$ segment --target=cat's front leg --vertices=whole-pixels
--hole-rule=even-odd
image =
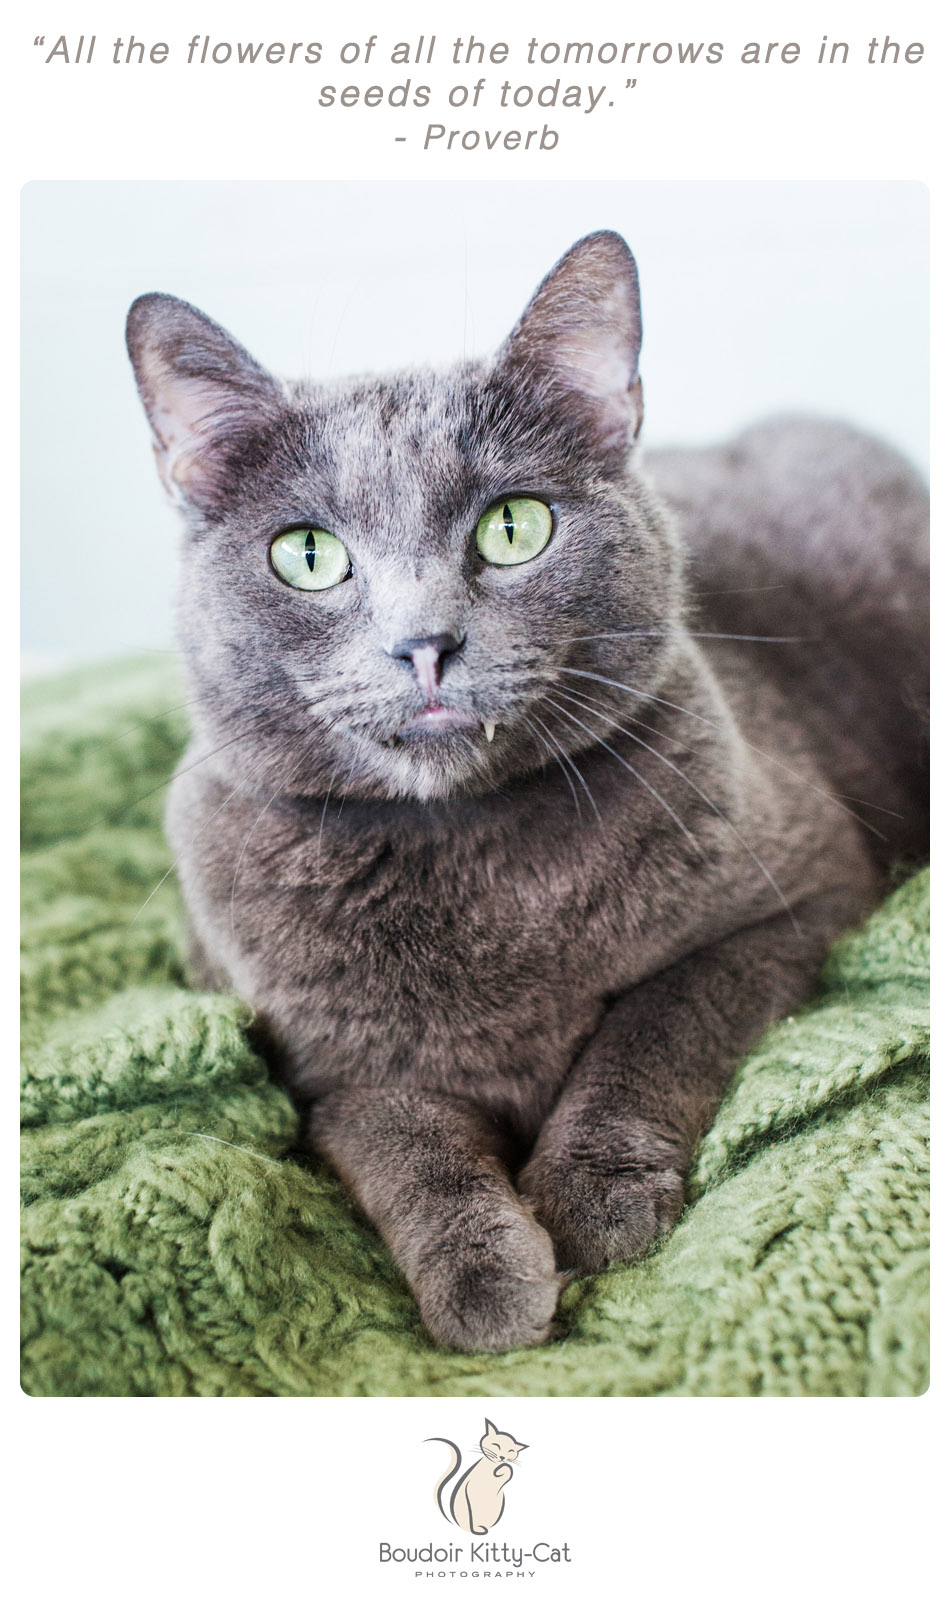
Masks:
[[[486,1117],[465,1101],[431,1093],[355,1088],[337,1090],[316,1102],[309,1119],[310,1140],[338,1170],[384,1238],[411,1287],[427,1329],[439,1343],[465,1351],[499,1350],[540,1343],[548,1336],[560,1286],[551,1241],[514,1188],[501,1157],[501,1137]]]
[[[800,909],[797,924],[787,915],[755,926],[686,959],[617,999],[573,1068],[558,1102],[544,1126],[518,1184],[554,1240],[558,1265],[587,1273],[641,1254],[674,1223],[683,1205],[683,1182],[698,1138],[710,1121],[739,1058],[768,1024],[807,998],[829,937],[851,918],[838,904]]]

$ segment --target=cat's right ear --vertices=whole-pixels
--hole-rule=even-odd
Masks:
[[[129,310],[126,329],[127,345],[140,395],[152,429],[159,472],[167,491],[174,500],[182,498],[205,512],[213,512],[227,500],[228,480],[238,462],[246,458],[251,441],[279,414],[282,388],[225,330],[188,303],[168,295],[153,293],[138,297]]]

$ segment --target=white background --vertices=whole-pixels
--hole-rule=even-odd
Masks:
[[[309,1400],[211,1403],[30,1400],[14,1396],[9,1451],[21,1483],[7,1561],[21,1544],[28,1562],[12,1579],[36,1592],[260,1592],[387,1591],[370,1551],[389,1530],[391,1509],[408,1525],[431,1470],[420,1440],[435,1431],[475,1441],[485,1412],[530,1443],[508,1510],[513,1531],[545,1535],[552,1507],[528,1503],[555,1456],[559,1483],[551,1495],[566,1538],[579,1549],[576,1569],[561,1591],[892,1593],[929,1588],[944,1559],[935,1492],[945,1455],[943,1365],[938,1361],[932,1393],[919,1400],[524,1400]],[[864,40],[873,31],[927,42],[927,57],[919,69],[848,67],[831,78],[808,61],[767,73],[728,65],[700,77],[678,72],[637,84],[635,108],[587,118],[553,155],[427,155],[387,140],[398,128],[351,116],[320,119],[301,90],[281,78],[189,80],[169,64],[166,77],[53,76],[38,65],[31,37],[75,28],[81,12],[86,31],[181,38],[209,27],[221,36],[360,37],[387,30],[401,37],[443,28],[445,6],[321,8],[290,3],[121,6],[60,2],[17,6],[2,41],[14,122],[6,143],[5,216],[14,229],[19,186],[29,180],[382,179],[919,181],[930,185],[937,249],[934,283],[947,283],[947,176],[942,131],[947,39],[938,7],[831,3],[584,5],[481,4],[470,25],[454,5],[451,27],[496,38],[549,37],[684,37],[751,38]],[[943,293],[935,304],[936,371],[941,384],[947,363]],[[7,485],[15,480],[13,417],[4,433]],[[51,401],[67,408],[84,402],[51,377]],[[946,500],[941,451],[935,488],[938,527]],[[534,266],[511,289],[515,312],[532,282]],[[9,282],[5,303],[12,350],[15,289]],[[937,437],[945,437],[946,401],[938,390]],[[72,241],[64,234],[54,247],[68,257]],[[868,330],[887,344],[889,325]]]
[[[26,1542],[35,1565],[42,1547],[43,1572],[32,1571],[30,1589],[39,1593],[160,1594],[322,1597],[329,1593],[404,1595],[418,1590],[535,1591],[543,1597],[693,1597],[839,1597],[886,1597],[938,1588],[937,1566],[930,1566],[931,1530],[942,1506],[940,1463],[929,1455],[928,1399],[501,1399],[485,1398],[219,1400],[25,1400],[19,1435],[33,1491],[43,1488],[43,1515],[56,1518],[56,1533]],[[472,1540],[441,1520],[432,1499],[448,1451],[425,1438],[448,1436],[471,1464],[486,1417],[528,1445],[507,1493],[503,1520],[485,1541],[569,1543],[572,1562],[540,1571],[534,1580],[430,1581],[378,1561],[379,1544],[465,1544]]]

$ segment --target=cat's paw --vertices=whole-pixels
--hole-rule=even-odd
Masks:
[[[430,1252],[413,1283],[423,1322],[435,1341],[464,1352],[501,1351],[540,1344],[548,1338],[562,1281],[557,1272],[551,1238],[521,1205],[493,1218],[481,1235],[458,1244],[452,1237]]]
[[[660,1143],[651,1152],[617,1157],[616,1150],[564,1149],[538,1151],[523,1170],[518,1186],[530,1202],[535,1215],[553,1238],[558,1267],[584,1274],[596,1272],[613,1262],[638,1258],[673,1225],[682,1210],[684,1198],[682,1178],[668,1161],[670,1149]]]

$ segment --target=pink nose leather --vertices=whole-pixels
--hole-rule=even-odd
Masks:
[[[447,658],[459,650],[465,639],[453,633],[440,634],[402,640],[394,645],[390,651],[394,658],[410,663],[426,700],[430,702],[436,699]]]

